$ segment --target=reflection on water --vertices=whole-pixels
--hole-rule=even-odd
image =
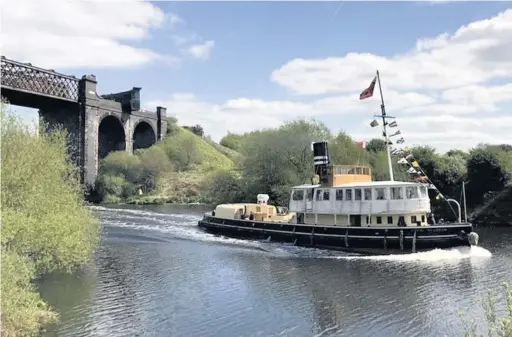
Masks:
[[[52,275],[43,282],[41,289],[43,296],[61,312],[61,324],[49,328],[48,336],[318,336],[460,336],[462,328],[457,313],[462,310],[472,312],[477,319],[481,317],[480,300],[487,288],[498,289],[503,280],[512,278],[512,244],[512,230],[497,229],[487,230],[479,229],[482,247],[437,251],[399,256],[358,256],[280,244],[224,238],[204,233],[195,226],[203,209],[160,206],[152,208],[94,208],[104,223],[104,239],[94,262],[82,271],[71,275]]]

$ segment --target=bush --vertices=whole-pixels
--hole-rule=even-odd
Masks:
[[[235,151],[239,151],[240,149],[241,143],[244,137],[243,135],[229,133],[221,139],[219,143],[221,145]]]
[[[178,126],[178,122],[176,118],[174,117],[168,117],[167,120],[167,125],[166,136],[171,136],[179,132],[180,131],[180,127]]]
[[[240,177],[231,171],[219,170],[212,173],[205,182],[206,187],[205,187],[207,198],[213,203],[231,203],[240,202],[245,199],[244,188]]]
[[[182,130],[170,138],[165,140],[162,144],[162,146],[168,157],[178,171],[184,171],[192,169],[194,165],[201,163],[201,156],[199,152],[199,145],[198,143],[199,139],[191,133]]]
[[[54,320],[56,316],[41,299],[30,283],[37,276],[57,269],[70,270],[89,261],[99,238],[99,228],[97,220],[92,216],[91,212],[83,203],[83,191],[79,180],[78,169],[71,162],[67,153],[65,132],[57,130],[48,135],[44,134],[37,136],[17,118],[6,111],[7,107],[2,104],[1,121],[1,145],[2,179],[1,191],[2,225],[1,247],[2,251],[1,279],[2,323],[2,336],[33,335],[37,333],[40,326],[46,322]]]
[[[197,125],[191,126],[183,126],[183,128],[188,130],[192,132],[194,134],[200,137],[203,137],[204,135],[204,130],[202,126],[198,124]]]

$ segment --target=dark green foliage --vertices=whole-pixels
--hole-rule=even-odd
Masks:
[[[512,171],[512,152],[505,151],[499,147],[480,147],[471,151],[467,164],[467,175],[470,182],[468,190],[470,194],[470,200],[475,204],[482,201],[485,193],[489,192],[498,191],[504,188],[511,179]]]
[[[386,151],[386,144],[384,140],[383,139],[375,138],[373,139],[371,139],[366,145],[366,150],[368,151],[375,152],[379,152]]]
[[[215,202],[221,202],[225,203],[240,202],[241,200],[245,200],[245,190],[246,186],[243,186],[243,180],[232,171],[219,170],[212,173],[208,181],[206,190],[207,198]]]

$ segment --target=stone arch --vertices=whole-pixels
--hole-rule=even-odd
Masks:
[[[120,119],[115,116],[111,115],[107,115],[101,119],[100,119],[98,131],[98,159],[100,160],[106,157],[110,152],[117,151],[126,151],[126,144],[125,133],[123,125]]]
[[[134,129],[133,134],[133,153],[138,149],[142,149],[150,147],[156,143],[156,134],[154,129],[152,125],[148,122],[142,120],[137,123]]]

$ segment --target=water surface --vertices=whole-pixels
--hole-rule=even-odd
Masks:
[[[478,320],[482,320],[481,300],[487,289],[501,290],[501,281],[512,280],[512,229],[478,229],[481,247],[447,250],[396,256],[363,257],[280,244],[224,238],[203,233],[196,225],[204,209],[200,207],[161,206],[130,208],[120,206],[116,208],[93,207],[104,225],[102,242],[94,261],[83,270],[71,275],[53,274],[46,278],[41,286],[42,296],[61,312],[61,324],[51,327],[45,336],[171,336],[176,337],[311,336],[462,336],[462,325],[457,313],[464,310]]]

